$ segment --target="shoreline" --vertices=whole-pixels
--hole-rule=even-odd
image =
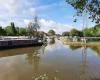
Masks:
[[[98,42],[86,42],[88,43],[80,42],[76,42],[68,41],[64,39],[60,39],[63,43],[67,45],[71,45],[82,46],[100,46],[100,41]]]
[[[100,46],[100,42],[89,42],[85,43],[81,42],[74,42],[64,41],[63,40],[64,44],[68,45],[72,45],[83,46]]]

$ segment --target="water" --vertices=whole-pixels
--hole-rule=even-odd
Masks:
[[[55,40],[57,41],[52,41],[51,43],[40,47],[36,47],[20,48],[16,49],[4,50],[0,51],[0,80],[34,80],[41,75],[41,76],[45,74],[48,76],[49,80],[100,80],[100,46],[96,47],[85,47],[87,46],[82,47],[76,46],[65,45],[59,40]]]

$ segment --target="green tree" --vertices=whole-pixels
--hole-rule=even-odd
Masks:
[[[94,26],[95,34],[97,37],[100,37],[100,24],[98,25],[96,25]]]
[[[11,22],[11,26],[7,26],[5,29],[5,31],[6,31],[8,36],[16,36],[17,34],[17,30],[14,24],[14,22]]]
[[[70,36],[70,33],[68,32],[64,32],[63,31],[62,36]]]
[[[19,32],[19,27],[16,27],[17,35],[16,33],[17,36],[20,35]]]
[[[70,35],[73,36],[83,36],[83,33],[80,31],[76,29],[72,29],[70,32]]]
[[[66,0],[66,2],[72,6],[73,8],[74,6],[74,10],[75,8],[77,12],[76,15],[78,16],[82,16],[82,15],[84,12],[89,13],[89,18],[93,20],[91,21],[95,21],[96,23],[100,23],[100,0]]]
[[[17,33],[17,32],[14,22],[11,22],[11,27],[13,35],[16,35]]]
[[[96,27],[98,26],[93,26],[95,27],[87,28],[83,30],[84,36],[92,37],[96,37],[100,36],[100,26]]]
[[[6,31],[1,27],[0,28],[0,36],[2,36],[6,35]]]
[[[93,30],[89,28],[85,28],[83,31],[85,37],[92,37],[93,35]]]
[[[48,33],[50,35],[55,35],[55,31],[53,30],[49,30]]]
[[[26,35],[27,35],[27,29],[25,28],[19,28],[19,35],[23,35],[21,36]]]
[[[14,35],[12,31],[12,30],[11,26],[7,26],[6,28],[5,26],[5,31],[6,31],[8,36],[10,36]]]

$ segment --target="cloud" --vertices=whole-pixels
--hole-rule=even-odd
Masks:
[[[59,5],[57,4],[59,3],[51,3],[53,4],[43,5],[36,8],[39,10],[45,10],[49,8],[51,8]]]
[[[37,0],[0,0],[0,25],[5,26],[11,24],[9,23],[13,21],[17,24],[15,25],[23,26],[24,25],[25,27],[24,21],[25,19],[30,18],[35,15],[36,10],[35,12],[36,9],[34,8],[36,4],[35,1]]]
[[[48,30],[52,29],[56,31],[56,33],[60,33],[60,34],[65,31],[69,31],[73,28],[75,28],[73,26],[66,24],[59,23],[52,20],[50,20],[40,19],[39,21],[41,25],[41,30],[46,31],[44,32],[48,32]]]
[[[65,10],[65,9],[63,11],[63,7],[64,9],[65,7],[65,2],[61,1],[59,3],[59,1],[55,3],[54,1],[53,3],[46,5],[41,5],[43,4],[37,5],[38,3],[35,2],[38,0],[0,0],[0,26],[6,26],[11,24],[9,23],[13,21],[15,24],[15,25],[20,27],[27,26],[28,24],[32,19],[35,14],[36,16],[36,12],[38,12],[40,17],[42,16],[44,18],[40,19],[39,20],[39,21],[41,25],[41,30],[46,31],[44,32],[48,32],[48,30],[52,29],[56,31],[58,33],[62,33],[62,32],[71,30],[72,28],[76,28],[74,27],[76,26],[73,26],[70,24],[69,23],[70,22],[68,17],[71,17],[68,15],[67,17],[66,14],[68,13],[64,14],[63,14]],[[67,20],[68,19],[68,24],[66,24],[61,23],[53,21],[54,20],[58,21],[58,20],[62,20],[63,23],[63,20]],[[62,16],[57,15],[56,9],[57,9],[60,8],[62,12],[61,15]],[[46,20],[46,18],[49,19],[51,20]],[[76,27],[77,28],[82,28],[80,27]],[[54,13],[52,12],[53,10],[54,12]],[[60,15],[60,10],[59,13]],[[71,16],[72,19],[72,14]],[[66,16],[67,18],[65,18]],[[67,23],[67,21],[65,22]],[[52,10],[49,10],[50,9]],[[59,19],[58,18],[59,16]]]
[[[0,18],[4,18],[11,17],[9,18],[13,17],[17,16],[16,17],[23,16],[27,15],[25,16],[30,15],[28,16],[34,15],[35,11],[34,9],[33,11],[33,9],[35,5],[35,0],[16,0],[18,1],[14,0],[8,0],[10,1],[6,0],[0,0]]]
[[[10,25],[10,22],[14,21],[12,22],[14,22],[16,26],[22,27],[23,26],[27,26],[28,24],[32,19],[32,17],[36,14],[36,10],[37,12],[41,12],[38,14],[41,14],[42,11],[45,16],[46,19],[46,15],[48,16],[47,12],[46,14],[45,11],[49,11],[47,10],[53,8],[57,7],[58,10],[58,7],[65,7],[65,2],[62,2],[62,1],[46,5],[41,5],[37,6],[36,1],[38,0],[16,0],[18,1],[14,0],[8,0],[10,1],[6,0],[0,0],[0,25],[3,26]],[[51,20],[47,20],[43,18],[41,19],[39,19],[39,21],[41,25],[41,30],[46,31],[44,32],[48,32],[48,30],[52,29],[56,31],[57,33],[61,33],[65,31],[68,31],[74,27],[69,24],[65,24],[57,22],[56,22],[52,20],[53,18]]]
[[[18,17],[16,18],[26,17],[24,16],[28,17],[32,16],[31,17],[35,15],[37,10],[37,13],[39,13],[43,11],[43,13],[45,9],[46,10],[54,7],[58,7],[59,5],[59,7],[64,6],[64,2],[61,1],[61,2],[54,3],[46,5],[38,5],[40,6],[36,5],[39,4],[35,2],[38,0],[16,0],[18,1],[14,0],[8,0],[10,1],[6,0],[0,0],[0,18],[3,19],[8,17],[9,18],[13,18]]]
[[[55,33],[60,33],[60,34],[65,31],[69,31],[73,28],[75,28],[75,27],[69,24],[65,24],[53,21],[54,20],[47,20],[43,18],[41,18],[40,20],[39,18],[40,30],[46,32],[47,32],[51,29],[53,29],[53,30],[57,32]],[[24,21],[23,21],[25,25],[28,25],[31,20],[32,22],[32,19],[24,19]]]
[[[0,12],[4,13],[2,12],[15,13],[16,12],[18,5],[17,5],[15,0],[8,0],[10,1],[6,0],[0,0]]]

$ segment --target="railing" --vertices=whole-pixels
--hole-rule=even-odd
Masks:
[[[22,40],[20,39],[24,40],[22,39],[26,40],[24,39],[30,39],[29,36],[0,36],[0,40]]]

